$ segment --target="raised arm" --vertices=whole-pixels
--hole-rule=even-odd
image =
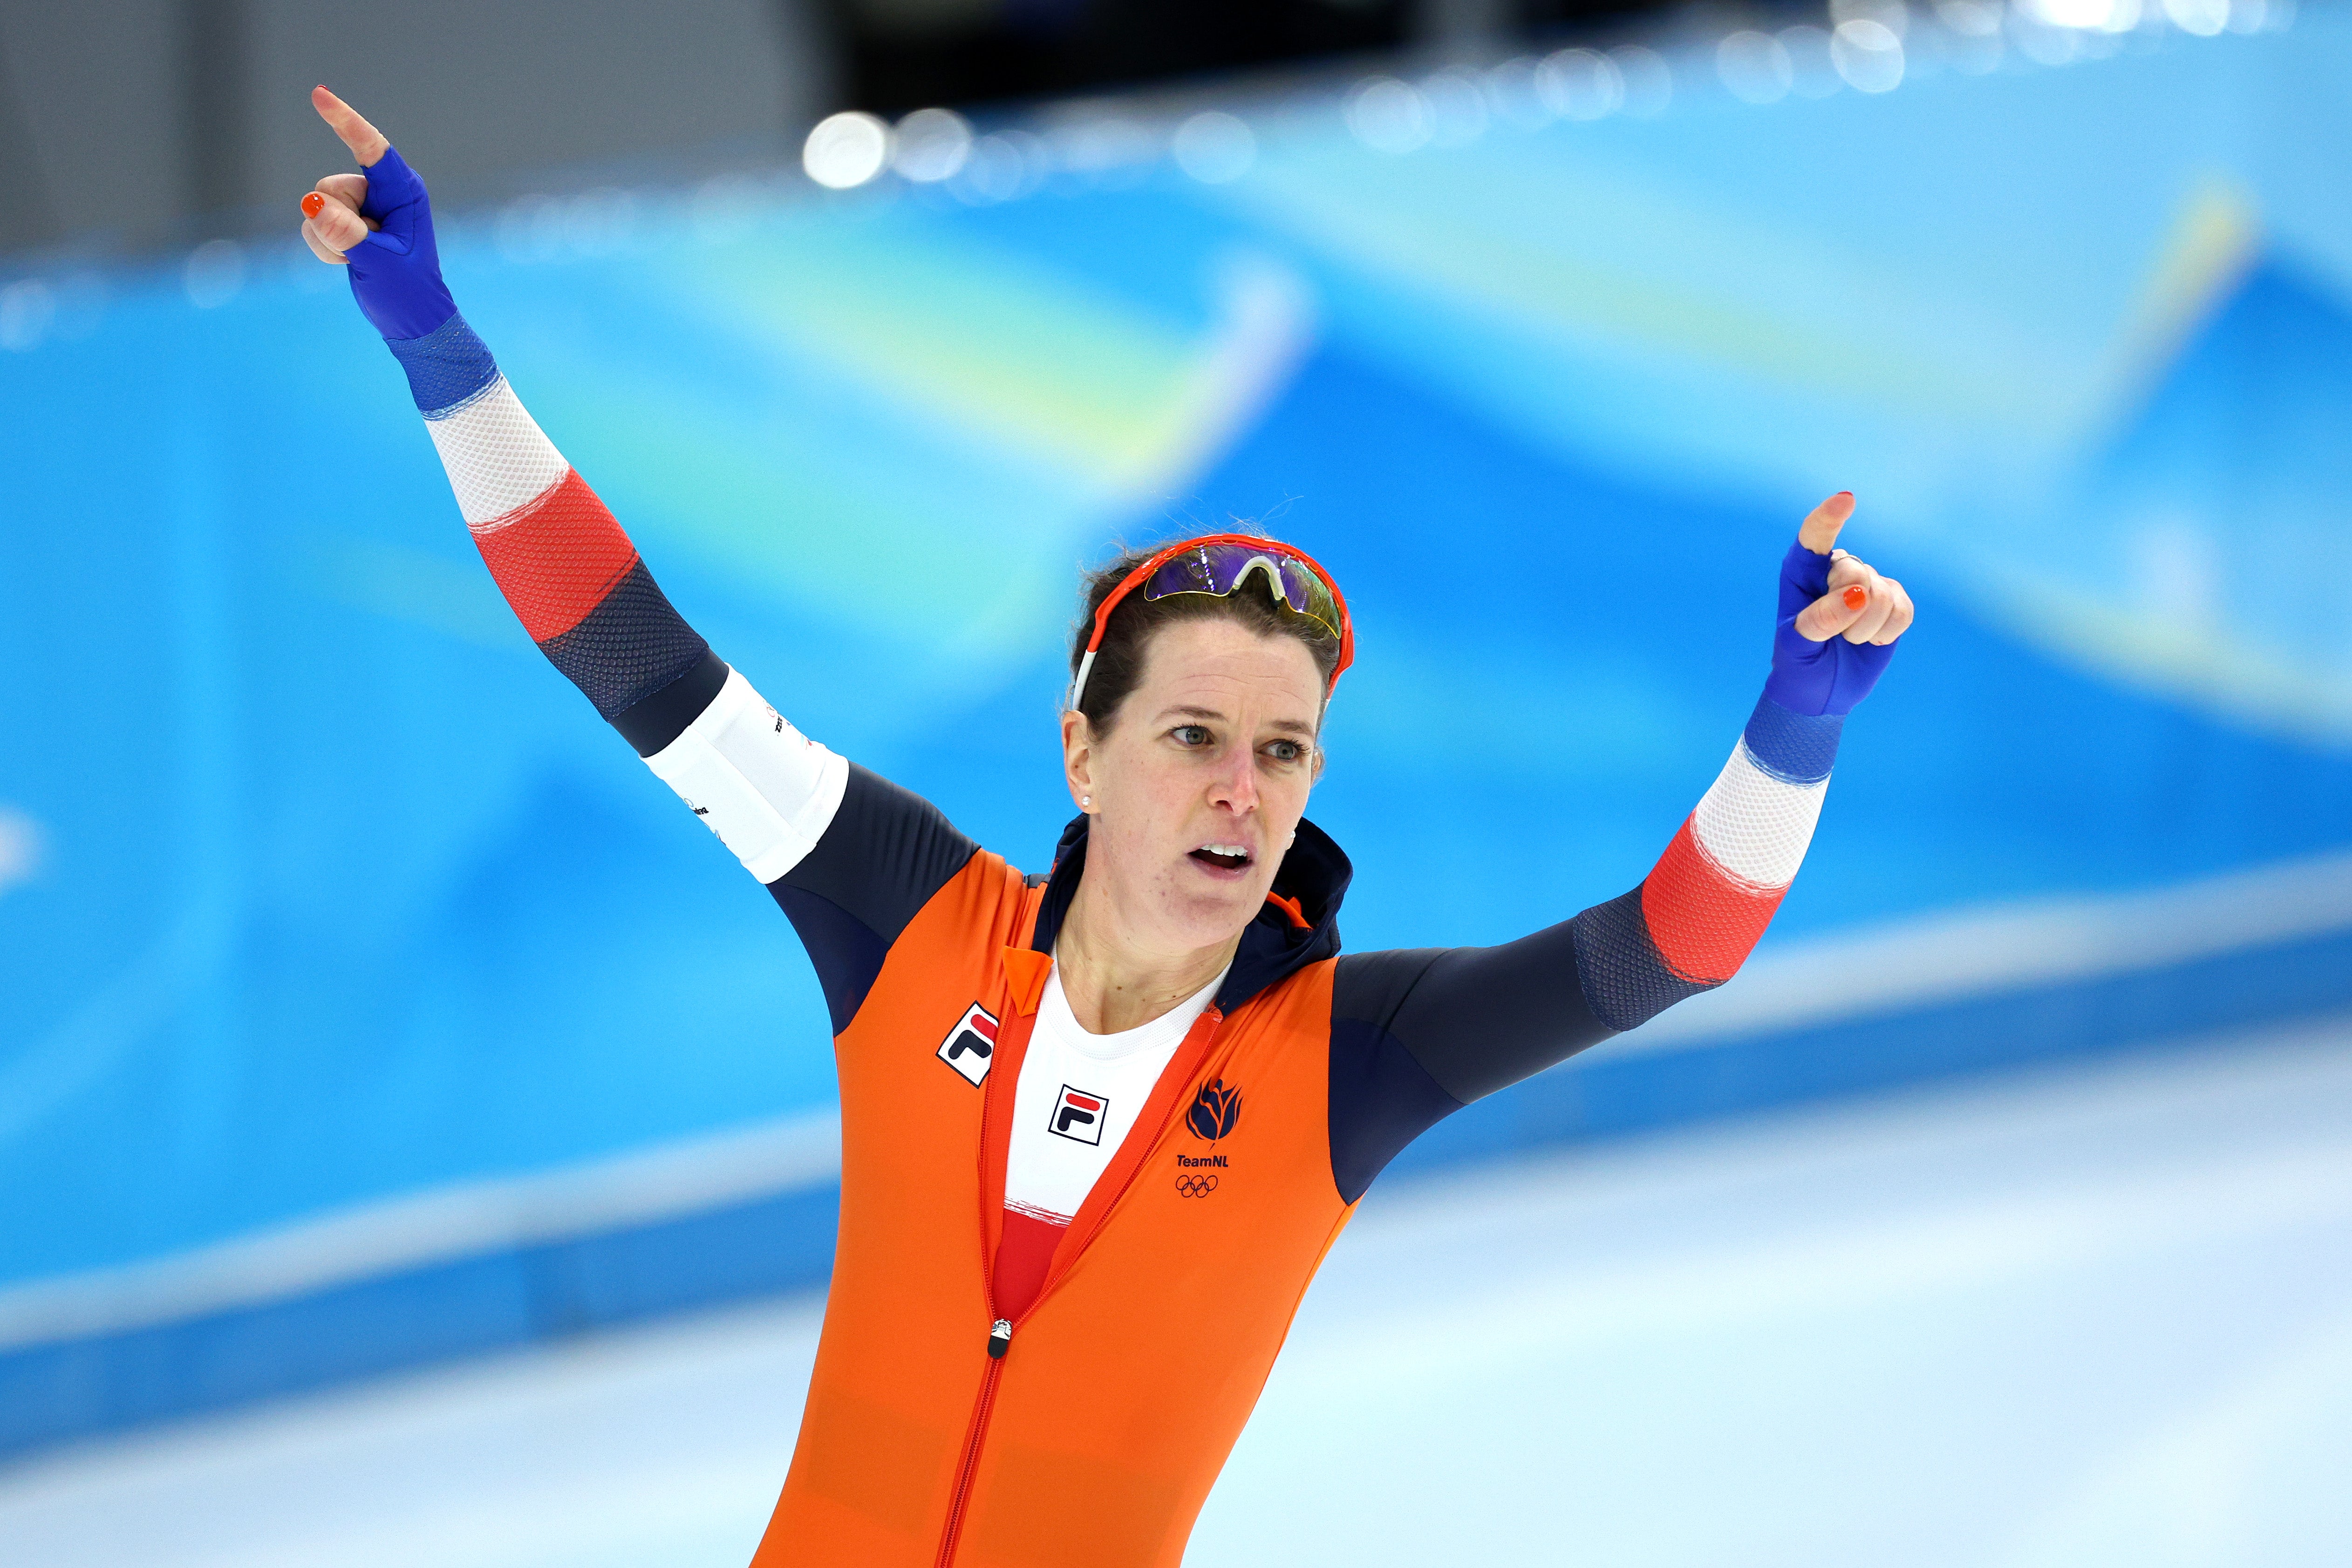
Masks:
[[[731,672],[668,603],[619,523],[527,413],[487,347],[460,313],[441,275],[425,184],[377,130],[321,87],[313,100],[366,173],[328,176],[304,200],[304,237],[321,258],[348,268],[354,296],[398,363],[450,480],[462,516],[494,579],[535,644],[646,758],[662,755],[729,687]],[[813,795],[839,796],[839,769],[815,765],[808,782]],[[797,810],[787,820],[822,828]]]
[[[933,807],[803,737],[707,646],[667,600],[619,523],[527,413],[485,344],[466,321],[441,276],[426,188],[381,132],[321,86],[312,102],[364,171],[327,176],[302,200],[304,238],[323,262],[347,267],[356,301],[400,364],[450,480],[464,521],[499,588],[535,644],[786,909],[810,948],[839,1031],[856,1009],[887,947],[919,907],[975,850]]]
[[[1820,812],[1846,715],[1869,693],[1914,615],[1903,586],[1833,546],[1854,505],[1843,491],[1814,510],[1782,563],[1772,673],[1727,763],[1639,887],[1559,924],[1500,947],[1394,951],[1341,957],[1335,976],[1330,1124],[1335,1181],[1351,1202],[1405,1143],[1444,1116],[1732,977],[1760,937],[1800,867]]]

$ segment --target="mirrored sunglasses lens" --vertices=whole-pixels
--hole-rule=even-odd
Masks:
[[[1153,600],[1172,594],[1202,593],[1223,597],[1232,593],[1251,571],[1265,572],[1268,563],[1275,565],[1280,596],[1293,611],[1315,619],[1335,637],[1340,635],[1340,616],[1330,590],[1313,571],[1293,557],[1264,547],[1222,544],[1190,550],[1162,564],[1144,584],[1143,597]]]
[[[1295,558],[1284,557],[1281,561],[1284,598],[1292,610],[1318,621],[1333,637],[1340,635],[1341,617],[1330,589],[1316,573]]]
[[[1290,607],[1296,612],[1326,620],[1329,619],[1329,595],[1318,579],[1299,562],[1285,559],[1281,564],[1284,595]]]
[[[1221,595],[1230,591],[1229,586],[1219,586],[1214,583],[1210,562],[1204,560],[1202,552],[1195,550],[1173,558],[1158,568],[1143,586],[1143,598],[1150,600],[1173,594],[1203,593]]]

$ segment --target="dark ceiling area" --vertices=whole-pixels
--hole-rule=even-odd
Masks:
[[[1310,65],[1325,58],[1445,43],[1500,42],[1603,29],[1662,7],[1652,0],[828,0],[848,103],[887,115],[930,104],[963,105],[1086,93],[1274,67]]]
[[[602,182],[700,179],[711,171],[794,163],[812,124],[845,108],[897,116],[919,107],[1003,105],[1338,65],[1370,69],[1385,54],[1474,60],[1658,30],[1661,7],[1636,0],[0,0],[0,258],[137,252],[279,228],[293,201],[339,154],[308,104],[311,84],[327,82],[382,124],[450,203],[477,205]],[[1752,12],[1821,0],[1720,0]]]

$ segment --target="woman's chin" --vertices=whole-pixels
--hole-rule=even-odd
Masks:
[[[1244,869],[1238,872],[1202,872],[1184,877],[1176,906],[1170,912],[1200,946],[1230,940],[1255,917],[1265,903],[1265,890],[1257,885],[1258,879]]]

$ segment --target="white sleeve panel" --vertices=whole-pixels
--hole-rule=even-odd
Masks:
[[[740,672],[731,671],[720,691],[681,735],[646,761],[653,772],[673,788],[761,883],[771,883],[790,871],[816,845],[839,807],[846,784],[846,760],[803,736],[760,697]]]
[[[556,485],[568,470],[568,465],[520,404],[501,374],[482,393],[442,417],[425,421],[468,526],[479,528],[530,502]]]
[[[1692,824],[1696,839],[1717,866],[1748,883],[1765,889],[1786,888],[1794,879],[1809,846],[1826,792],[1827,779],[1809,784],[1792,784],[1766,773],[1748,754],[1744,738],[1693,814]]]

